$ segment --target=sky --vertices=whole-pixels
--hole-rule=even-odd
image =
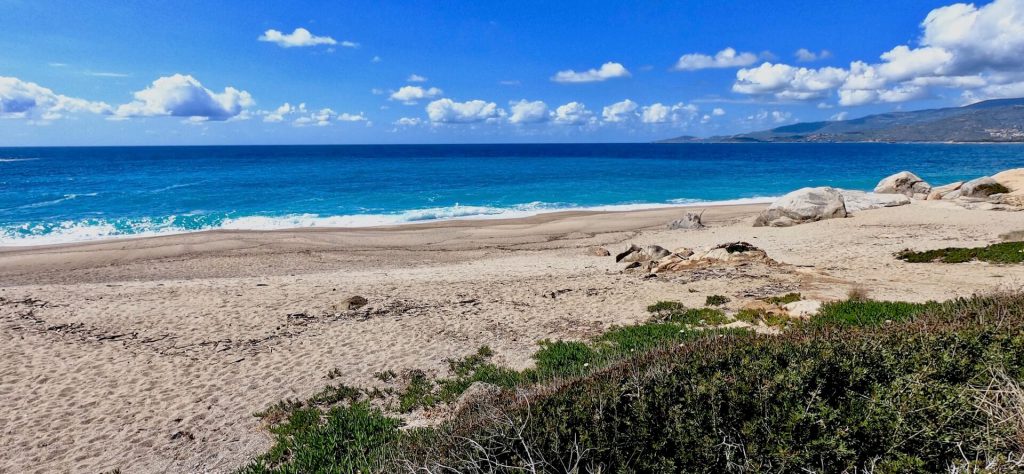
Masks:
[[[643,142],[683,135],[708,136],[760,130],[797,122],[843,119],[890,111],[959,106],[990,98],[1024,96],[1024,0],[997,0],[970,4],[945,1],[768,1],[748,0],[605,2],[579,1],[387,1],[277,2],[0,0],[0,146],[417,143]]]

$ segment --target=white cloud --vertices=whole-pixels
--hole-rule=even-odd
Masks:
[[[337,113],[329,108],[324,108],[319,110],[298,118],[293,122],[295,126],[307,126],[305,125],[325,126],[330,125],[331,121],[337,117]]]
[[[606,62],[598,69],[591,69],[581,72],[577,72],[573,70],[558,71],[550,80],[560,83],[576,83],[599,82],[614,78],[630,77],[630,73],[622,64],[615,62]]]
[[[336,116],[336,120],[344,122],[368,122],[367,117],[361,112],[358,114],[342,113]]]
[[[655,103],[641,108],[640,117],[642,122],[651,124],[678,123],[694,118],[698,112],[698,108],[692,104],[688,105],[681,103],[673,105],[666,105],[659,103]]]
[[[783,64],[774,64],[767,62],[755,68],[738,70],[736,76],[736,81],[731,89],[735,92],[756,95],[771,94],[781,100],[807,100],[820,98],[827,95],[828,91],[841,85],[849,73],[841,68],[827,67],[817,69],[799,68]]]
[[[584,104],[575,101],[560,106],[555,109],[552,120],[556,123],[567,125],[581,125],[594,122],[594,114],[586,108]]]
[[[842,121],[847,119],[848,113],[847,111],[843,111],[838,113],[831,116],[829,120],[832,121]]]
[[[245,108],[255,104],[249,92],[228,87],[222,92],[218,93],[206,88],[197,80],[189,75],[174,74],[176,75],[158,78],[147,88],[134,93],[134,101],[118,106],[115,113],[118,117],[154,116],[203,117],[210,120],[226,120],[240,115]]]
[[[636,111],[639,107],[637,103],[631,100],[627,99],[604,107],[602,113],[603,121],[611,123],[619,123],[628,121],[636,117]]]
[[[303,103],[297,108],[286,102],[273,111],[265,112],[263,121],[271,123],[284,121],[286,115],[294,113],[298,110],[305,111],[305,104]]]
[[[726,111],[724,109],[720,108],[714,108],[712,112],[712,115],[717,116],[722,116],[726,115]]]
[[[833,56],[829,50],[822,50],[816,53],[816,52],[803,48],[799,48],[794,54],[798,62],[810,62],[827,59]]]
[[[756,114],[750,115],[746,118],[747,121],[759,124],[769,123],[778,124],[795,121],[795,120],[790,112],[775,110],[772,111],[760,110]]]
[[[104,72],[86,72],[85,74],[89,76],[99,77],[103,77],[120,78],[130,77],[130,74],[114,72]]]
[[[983,100],[1003,98],[1015,98],[1024,97],[1024,81],[992,85],[976,90],[963,92],[963,97],[966,102],[971,103]]]
[[[930,96],[934,87],[960,89],[967,100],[1011,94],[1017,89],[1010,85],[1024,81],[1024,8],[1024,0],[995,0],[982,6],[960,3],[933,9],[921,24],[922,34],[916,46],[898,45],[881,54],[878,62],[852,61],[847,69],[827,68],[812,70],[779,64],[739,70],[732,90],[739,93],[760,95],[770,94],[779,99],[820,99],[835,91],[841,105],[849,106],[884,102],[902,102]],[[803,50],[797,52],[798,60],[821,59],[821,54]],[[799,70],[807,70],[806,76],[818,79],[814,84],[800,80]],[[835,86],[835,80],[844,76],[842,83]],[[826,69],[833,70],[823,76]]]
[[[23,81],[17,78],[0,76],[0,118],[18,118],[34,120],[50,121],[61,118],[67,113],[84,112],[98,114],[109,114],[112,109],[108,104],[101,102],[95,102],[54,93],[52,90],[31,82]]]
[[[486,102],[482,100],[473,100],[465,102],[456,102],[450,99],[445,98],[430,102],[425,109],[431,122],[438,123],[461,123],[494,122],[505,116],[506,112],[493,102]]]
[[[395,125],[404,126],[417,126],[423,124],[423,119],[416,117],[403,117],[394,122]]]
[[[408,75],[407,82],[426,82],[428,79],[425,77],[414,73],[409,76]]]
[[[374,56],[371,60],[370,62],[373,63],[379,63],[383,61],[381,57],[379,56]]]
[[[285,34],[280,31],[273,29],[266,30],[262,35],[258,37],[259,41],[274,43],[281,47],[287,48],[296,47],[308,47],[320,45],[337,45],[338,41],[329,36],[317,36],[312,34],[309,30],[299,27],[289,34]],[[348,41],[344,41],[341,46],[357,48],[359,44]]]
[[[758,61],[758,55],[748,52],[739,53],[734,49],[730,47],[717,52],[714,57],[704,54],[696,53],[686,54],[680,57],[673,69],[684,71],[689,71],[713,68],[722,68],[743,67],[751,65]]]
[[[542,101],[528,101],[524,99],[517,102],[510,102],[510,108],[511,114],[509,117],[509,122],[515,124],[537,123],[547,121],[549,117],[549,110],[547,104]]]
[[[393,92],[390,96],[390,100],[400,101],[407,105],[414,105],[417,101],[436,97],[444,92],[440,89],[435,87],[425,88],[418,86],[403,86],[397,91]]]

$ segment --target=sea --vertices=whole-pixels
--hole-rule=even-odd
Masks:
[[[629,210],[670,206],[771,202],[773,198],[804,186],[826,186],[869,191],[882,177],[908,169],[934,185],[989,175],[1007,168],[1024,167],[1024,145],[910,144],[495,144],[491,145],[403,145],[0,148],[0,246],[26,246],[225,229],[281,229],[311,227],[366,227],[446,220],[512,218],[566,210]]]

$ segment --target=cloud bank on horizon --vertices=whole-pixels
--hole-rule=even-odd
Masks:
[[[804,120],[841,119],[856,113],[891,110],[906,103],[952,106],[993,98],[1024,96],[1024,0],[996,0],[980,4],[954,3],[929,8],[913,33],[896,32],[893,36],[916,36],[914,41],[888,45],[870,55],[841,59],[837,52],[844,44],[804,45],[787,54],[799,66],[780,60],[770,43],[754,48],[737,48],[724,36],[704,39],[705,44],[724,43],[704,50],[661,55],[662,64],[652,64],[651,54],[628,54],[610,47],[603,53],[595,47],[596,62],[574,61],[576,67],[556,67],[564,52],[530,51],[530,57],[513,58],[489,84],[477,83],[496,63],[487,53],[478,61],[463,59],[477,53],[444,50],[443,44],[406,45],[411,54],[389,54],[371,41],[336,40],[349,35],[322,25],[247,32],[249,56],[272,55],[264,60],[217,68],[217,54],[197,58],[195,71],[185,57],[176,62],[183,72],[156,73],[144,84],[135,79],[146,72],[98,73],[53,57],[25,64],[23,70],[45,70],[52,81],[45,83],[5,72],[0,62],[0,120],[0,146],[6,143],[2,131],[17,129],[26,142],[57,134],[48,130],[91,119],[92,129],[136,127],[190,142],[189,133],[211,134],[210,127],[249,127],[212,132],[223,139],[241,131],[282,143],[297,139],[344,142],[348,133],[368,141],[456,141],[478,136],[482,141],[539,140],[648,139],[680,134],[734,133]],[[478,65],[480,69],[436,67],[443,59]],[[386,22],[377,25],[376,37],[389,31]],[[357,62],[341,55],[366,55]],[[198,76],[217,78],[204,85]]]

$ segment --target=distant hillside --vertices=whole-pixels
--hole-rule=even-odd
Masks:
[[[961,107],[878,114],[850,120],[800,123],[758,132],[701,139],[687,136],[663,140],[658,143],[701,143],[790,142],[1024,142],[1024,98],[985,101]]]

